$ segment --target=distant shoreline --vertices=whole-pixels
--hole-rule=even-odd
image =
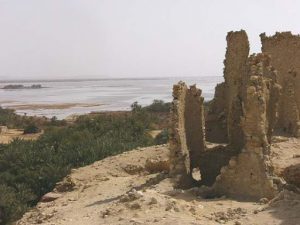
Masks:
[[[133,77],[114,77],[108,78],[110,77],[104,78],[76,78],[56,79],[19,79],[21,80],[16,79],[8,80],[0,80],[0,83],[26,83],[53,82],[73,82],[92,81],[99,81],[118,80],[159,80],[174,79],[179,78],[177,79],[190,78],[208,78],[208,77],[212,78],[216,77],[220,78],[224,76],[219,76],[213,75],[215,76],[176,76],[156,77],[143,77],[139,78]]]
[[[9,90],[17,90],[32,89],[40,89],[45,88],[40,84],[33,84],[29,86],[26,86],[22,84],[8,84],[10,85],[6,85],[0,89]]]
[[[87,107],[85,108],[91,107],[95,107],[105,105],[105,104],[86,103],[62,103],[58,104],[18,104],[6,106],[5,108],[17,110],[39,110],[58,109],[68,109],[78,107]]]

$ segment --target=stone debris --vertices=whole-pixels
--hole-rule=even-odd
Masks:
[[[109,216],[116,215],[117,214],[116,210],[112,208],[109,208],[105,210],[100,213],[103,219],[104,218],[105,218]]]
[[[76,184],[75,183],[71,178],[72,177],[68,176],[62,181],[57,183],[55,188],[54,191],[59,192],[66,192],[71,191],[75,188]]]
[[[262,204],[267,204],[269,201],[270,200],[266,198],[262,198],[258,201]]]
[[[154,158],[151,158],[146,160],[145,167],[146,170],[151,173],[156,173],[166,171],[164,172],[169,172],[170,165],[169,160],[169,159],[158,157]]]
[[[168,191],[166,194],[170,196],[176,196],[182,194],[186,193],[185,192],[184,190],[180,189],[175,189]]]
[[[130,191],[127,194],[123,195],[120,199],[121,202],[127,202],[136,200],[142,198],[144,195],[141,191],[137,191],[134,189]]]
[[[272,199],[269,203],[270,206],[275,206],[281,202],[284,201],[291,201],[296,202],[300,204],[300,195],[295,193],[296,192],[285,190],[284,190],[280,192],[276,197]]]
[[[134,165],[128,164],[124,166],[123,165],[123,170],[127,173],[131,175],[132,175],[138,174],[144,171],[144,168],[143,167],[139,165]]]
[[[167,202],[165,210],[168,211],[172,210],[176,212],[179,212],[180,210],[178,206],[176,201],[174,199],[173,201],[169,201]]]
[[[140,209],[142,208],[140,207],[142,207],[140,203],[136,202],[132,203],[127,204],[128,208],[135,210]]]
[[[157,204],[158,202],[156,198],[152,197],[151,198],[149,202],[149,205]]]
[[[300,164],[296,164],[298,165],[293,165],[289,167],[286,168],[283,172],[283,176],[284,178],[287,182],[296,186],[299,188],[300,188]]]
[[[293,158],[300,158],[300,154],[295,154],[294,153]]]
[[[212,212],[212,216],[216,222],[223,223],[225,223],[229,221],[239,219],[246,216],[247,214],[247,210],[239,207],[240,208],[230,209],[232,208],[227,209],[227,211],[226,212],[222,211],[217,212],[213,213]]]

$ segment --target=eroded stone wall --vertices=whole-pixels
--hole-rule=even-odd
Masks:
[[[274,127],[273,119],[276,119],[276,115],[280,93],[280,87],[276,81],[276,73],[273,68],[269,65],[269,56],[260,54],[258,55],[252,55],[247,62],[247,75],[244,79],[244,91],[242,96],[243,114],[241,122],[245,143],[243,150],[238,156],[234,156],[229,162],[229,165],[221,169],[221,173],[217,178],[214,187],[217,193],[224,194],[231,196],[237,197],[258,199],[263,197],[272,198],[276,192],[276,185],[273,184],[273,173],[271,163],[269,160],[270,137]]]
[[[178,84],[173,86],[173,103],[172,116],[173,124],[170,141],[170,147],[171,151],[170,155],[171,167],[171,175],[177,177],[179,186],[188,186],[193,183],[198,182],[198,184],[211,185],[213,184],[220,170],[223,166],[227,165],[229,160],[235,153],[229,150],[222,145],[218,146],[207,147],[205,139],[205,128],[203,98],[201,95],[201,90],[196,88],[196,86],[187,87],[186,83],[180,82]],[[201,182],[194,179],[194,169],[197,169],[196,177],[201,177]]]
[[[227,42],[227,48],[224,63],[224,82],[216,86],[214,98],[211,103],[210,110],[207,114],[206,120],[207,126],[207,136],[209,141],[221,143],[228,142],[233,147],[237,149],[241,148],[244,143],[242,130],[240,126],[240,119],[242,115],[242,104],[241,94],[243,77],[246,77],[246,64],[249,53],[249,43],[246,31],[242,30],[241,31],[231,32],[228,33],[226,38]]]
[[[173,86],[173,99],[174,97],[172,108],[172,123],[173,125],[170,140],[170,145],[171,175],[181,175],[180,179],[187,180],[191,175],[191,171],[198,166],[201,152],[205,152],[205,132],[203,104],[204,99],[201,96],[201,90],[196,88],[196,86],[191,86],[189,89],[186,84],[180,81],[178,84]]]
[[[170,139],[169,143],[170,147],[170,171],[171,175],[176,175],[178,174],[183,175],[187,174],[188,170],[190,167],[189,161],[190,163],[189,157],[186,140],[186,136],[184,120],[185,104],[185,98],[187,87],[183,82],[179,82],[178,84],[173,86],[173,97],[172,108],[171,119],[172,125],[170,135]]]
[[[190,159],[190,170],[198,167],[201,153],[205,151],[205,129],[204,114],[204,110],[203,105],[204,99],[201,95],[202,90],[198,89],[193,84],[187,91],[185,97],[185,112],[184,117],[186,134],[186,138],[187,146],[189,151]]]
[[[284,32],[280,33],[278,32],[273,36],[267,37],[264,33],[260,35],[262,44],[262,52],[265,53],[270,54],[272,58],[272,64],[278,71],[278,83],[282,86],[283,90],[282,96],[280,100],[279,115],[278,127],[286,131],[295,136],[299,136],[300,132],[300,125],[299,120],[300,114],[300,35],[294,35],[290,32]]]
[[[227,47],[224,64],[224,75],[226,90],[227,116],[227,120],[228,140],[230,144],[238,149],[242,147],[244,143],[242,130],[240,126],[240,121],[242,114],[242,103],[241,95],[242,81],[244,76],[246,76],[246,63],[248,58],[249,52],[249,43],[246,31],[242,30],[237,32],[229,32],[226,39],[227,41]]]
[[[270,143],[276,125],[278,120],[279,114],[278,115],[279,107],[279,102],[282,95],[281,91],[282,89],[281,85],[279,85],[278,80],[278,75],[277,71],[271,64],[271,59],[270,55],[262,53],[254,54],[250,56],[247,62],[247,76],[244,77],[243,82],[243,88],[246,92],[242,93],[243,104],[247,103],[247,88],[249,84],[253,83],[253,77],[257,77],[262,80],[261,85],[260,86],[264,88],[264,96],[266,103],[265,110],[266,114],[265,116],[266,118],[264,123],[266,134],[267,142]],[[244,135],[246,139],[245,144],[249,143],[249,139],[245,133],[245,128],[244,130]],[[252,110],[258,110],[257,108]]]
[[[213,100],[211,101],[207,107],[207,111],[205,115],[205,119],[206,137],[207,141],[215,143],[227,143],[228,141],[227,130],[227,115],[226,110],[227,106],[226,101],[226,87],[224,82],[222,83],[217,85],[215,89],[215,92]]]

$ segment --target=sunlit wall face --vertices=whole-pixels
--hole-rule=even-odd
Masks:
[[[222,75],[223,63],[226,44],[225,38],[227,31],[245,29],[248,33],[252,52],[260,51],[259,33],[265,32],[270,35],[277,31],[283,31],[290,30],[294,33],[300,33],[300,15],[297,11],[300,7],[300,1],[292,0],[254,0],[250,1],[230,0],[225,1],[209,0],[74,0],[0,0],[0,79],[59,78],[99,78],[108,77],[193,76]]]

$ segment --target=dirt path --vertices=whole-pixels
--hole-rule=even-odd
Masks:
[[[300,221],[300,196],[287,191],[280,194],[277,200],[271,203],[247,202],[239,202],[225,197],[213,199],[203,199],[196,194],[197,188],[186,190],[174,190],[172,182],[165,172],[156,172],[164,169],[168,159],[168,151],[167,146],[154,146],[135,150],[111,157],[82,168],[77,169],[72,171],[71,175],[58,185],[56,193],[49,194],[45,201],[57,198],[56,200],[48,202],[40,202],[36,208],[25,214],[23,218],[16,223],[20,225],[28,224],[67,225],[98,225],[103,224],[107,225],[128,224],[136,225],[143,224],[165,224],[180,225],[184,224],[199,225],[217,225],[221,224],[236,225],[297,225]],[[279,142],[277,147],[286,146],[286,142]],[[275,161],[279,163],[282,159],[278,157]],[[63,193],[61,189],[71,189],[70,190]]]
[[[10,143],[13,139],[18,138],[24,140],[34,140],[38,139],[38,138],[43,132],[38,133],[34,134],[24,134],[24,130],[20,129],[7,129],[7,131],[0,134],[0,144],[6,144]]]

